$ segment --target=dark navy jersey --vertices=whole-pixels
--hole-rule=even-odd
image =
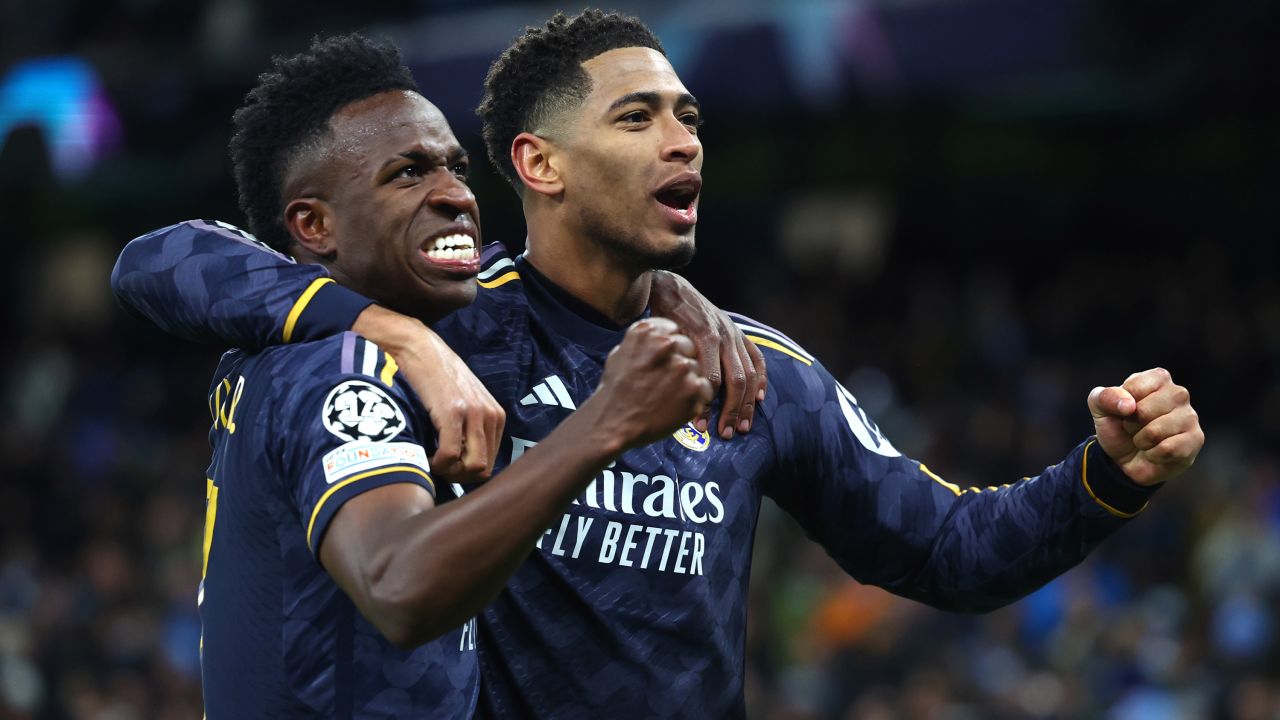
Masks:
[[[270,348],[254,355],[235,350],[224,355],[210,391],[212,461],[208,471],[203,574],[198,596],[202,628],[201,656],[206,716],[211,720],[250,718],[465,718],[471,716],[479,686],[472,623],[411,651],[396,649],[360,613],[317,560],[330,521],[347,499],[390,483],[414,483],[435,494],[421,435],[432,431],[417,399],[396,380],[395,360],[350,331],[324,340]]]
[[[253,351],[272,345],[327,337],[350,329],[357,315],[373,302],[335,283],[322,266],[295,263],[237,227],[216,221],[195,220],[160,229],[127,245],[112,273],[111,282],[119,301],[132,313],[150,319],[167,332],[192,340]],[[156,246],[163,244],[164,252],[151,252],[153,238]],[[168,305],[180,297],[182,305]]]
[[[852,577],[946,609],[979,611],[1009,603],[1077,563],[1098,543],[1143,508],[1152,491],[1130,483],[1090,440],[1038,476],[998,487],[962,490],[896,450],[840,384],[804,349],[777,331],[739,316],[739,327],[767,354],[771,387],[751,433],[725,441],[687,425],[662,442],[627,452],[598,476],[539,540],[537,548],[479,620],[480,716],[564,718],[743,717],[743,690],[747,589],[754,532],[762,496],[774,498]],[[548,434],[597,387],[606,355],[624,332],[548,281],[527,263],[492,245],[485,252],[477,302],[440,322],[435,328],[468,363],[508,413],[499,466],[505,466]],[[116,275],[136,273],[134,258],[169,253],[167,235],[199,235],[178,246],[194,263],[215,263],[228,241],[187,224],[139,239],[122,256]],[[192,325],[187,334],[218,333],[178,286],[176,296],[123,297],[129,306],[157,308]],[[266,302],[242,297],[236,335],[251,335],[279,323]],[[313,278],[270,279],[290,283],[299,297]],[[164,282],[146,282],[134,287],[165,288]]]

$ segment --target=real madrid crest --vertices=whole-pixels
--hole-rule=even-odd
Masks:
[[[692,422],[688,422],[682,427],[673,433],[673,437],[682,445],[687,448],[699,452],[703,452],[709,447],[710,437],[708,433],[697,429]]]

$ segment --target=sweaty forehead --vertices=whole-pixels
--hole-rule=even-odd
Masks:
[[[680,94],[688,92],[665,56],[653,49],[641,47],[631,47],[610,50],[584,62],[582,66],[592,80],[591,101],[612,103],[614,99],[633,92],[654,92]]]
[[[390,91],[350,103],[334,114],[330,120],[330,131],[332,146],[335,150],[353,152],[363,157],[371,153],[401,152],[400,145],[423,145],[429,148],[447,151],[458,144],[447,121],[439,109],[419,94],[408,91]]]

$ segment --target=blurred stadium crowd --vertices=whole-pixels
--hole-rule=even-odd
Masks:
[[[744,3],[710,5],[753,12],[758,25],[706,30],[702,52],[686,51],[708,114],[708,153],[698,257],[686,273],[715,301],[789,332],[844,382],[897,446],[960,485],[997,484],[1038,472],[1089,433],[1088,389],[1160,364],[1191,390],[1209,440],[1197,465],[1081,567],[1013,606],[982,617],[943,614],[852,582],[771,503],[760,516],[750,606],[748,702],[751,718],[809,720],[1052,718],[1275,720],[1280,717],[1280,228],[1280,121],[1272,86],[1280,65],[1280,11],[1269,3],[1019,3],[1002,0],[883,0],[858,3]],[[64,1],[0,14],[0,78],[34,56],[78,57],[95,69],[113,109],[84,168],[60,166],[48,127],[13,120],[0,138],[5,353],[0,354],[0,720],[138,720],[200,717],[197,590],[207,441],[204,392],[218,351],[175,341],[124,315],[111,299],[106,280],[116,252],[132,235],[192,216],[240,221],[224,154],[229,114],[270,52],[297,51],[311,32],[369,27],[397,39],[432,96],[431,72],[456,65],[474,74],[519,27],[553,11],[545,4],[365,3],[360,17],[336,3],[316,3],[316,16],[281,35],[273,11],[236,1],[96,3]],[[873,57],[854,54],[828,86],[779,84],[759,97],[715,73],[799,7],[811,13],[858,11],[856,46],[881,44]],[[521,244],[519,208],[493,173],[476,177],[489,239]],[[438,33],[454,19],[467,28],[491,27],[476,62],[414,48],[415,33]],[[466,144],[479,151],[468,95],[440,102]],[[623,4],[671,35],[679,3]],[[16,117],[4,94],[0,89],[0,127]],[[1012,49],[979,51],[1004,32]]]

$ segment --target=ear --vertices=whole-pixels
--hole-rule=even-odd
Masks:
[[[528,132],[522,132],[513,139],[511,150],[511,161],[516,173],[526,188],[541,195],[554,196],[563,192],[564,187],[559,168],[559,157],[556,146],[551,141]]]
[[[307,251],[323,259],[332,259],[337,252],[337,245],[333,237],[333,217],[331,209],[326,201],[313,197],[304,197],[291,200],[287,205],[284,212],[286,228],[295,242]]]

